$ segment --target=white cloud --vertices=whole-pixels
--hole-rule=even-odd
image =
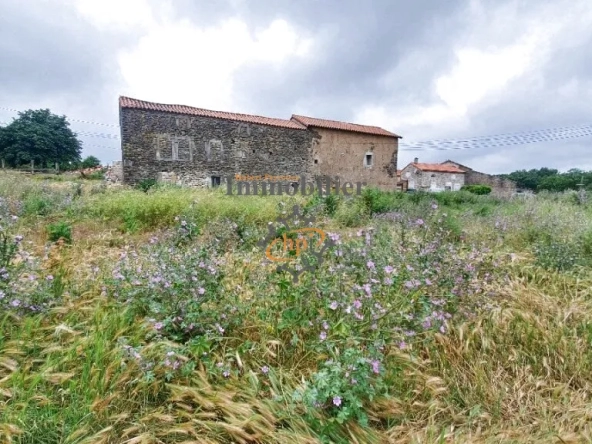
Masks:
[[[312,39],[302,37],[286,20],[275,20],[265,27],[252,32],[243,20],[233,17],[209,27],[198,27],[188,20],[174,20],[170,2],[164,1],[155,9],[145,0],[101,0],[74,0],[80,14],[99,28],[127,32],[132,28],[137,43],[119,51],[117,57],[120,73],[125,85],[120,94],[148,100],[189,105],[220,110],[237,111],[233,102],[233,74],[245,63],[255,61],[268,62],[270,69],[294,58],[308,57],[312,44]]]
[[[245,62],[256,60],[266,61],[272,64],[282,62],[289,58],[306,56],[311,43],[307,40],[300,38],[287,22],[279,20],[271,23],[269,27],[252,37],[246,24],[239,19],[230,19],[214,27],[199,28],[188,21],[153,26],[147,34],[140,39],[136,48],[119,53],[119,64],[122,75],[128,86],[125,94],[150,100],[191,105],[222,110],[234,110],[232,97],[233,75]]]

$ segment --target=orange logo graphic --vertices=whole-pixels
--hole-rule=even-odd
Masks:
[[[322,230],[317,228],[301,228],[292,231],[284,232],[281,238],[274,239],[267,247],[265,251],[266,257],[270,260],[276,262],[285,262],[293,260],[299,256],[302,251],[306,251],[308,248],[308,242],[307,237],[312,241],[316,235],[320,236],[316,246],[319,247],[325,242],[326,233]],[[279,240],[283,242],[282,247],[282,253],[291,252],[294,257],[290,258],[274,256],[272,250]],[[289,238],[290,234],[299,236],[295,239]]]

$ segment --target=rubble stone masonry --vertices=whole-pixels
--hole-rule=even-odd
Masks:
[[[312,150],[314,134],[306,129],[288,128],[222,119],[131,108],[120,108],[124,184],[134,185],[144,179],[163,180],[193,186],[223,185],[227,177],[237,174],[260,175],[292,175],[311,174],[314,165]]]

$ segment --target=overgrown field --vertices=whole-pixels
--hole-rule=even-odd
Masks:
[[[571,194],[544,195],[507,201],[462,192],[427,195],[367,191],[359,198],[228,196],[221,190],[195,190],[171,187],[142,190],[110,188],[99,182],[73,182],[1,173],[0,188],[0,443],[295,443],[590,442],[592,438],[592,207]],[[268,225],[289,214],[294,204],[333,240],[314,272],[304,272],[297,283],[267,259],[259,243],[268,233]]]

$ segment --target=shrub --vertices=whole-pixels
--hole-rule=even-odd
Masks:
[[[338,195],[334,194],[330,194],[323,198],[324,204],[324,206],[326,214],[331,217],[334,216],[336,212],[339,205],[340,199]]]
[[[51,211],[52,205],[50,200],[46,196],[38,195],[34,195],[24,200],[24,215],[39,215],[43,216],[48,215]]]
[[[47,225],[47,230],[50,242],[55,242],[61,239],[68,243],[72,243],[72,230],[71,225],[63,221],[62,221]]]
[[[387,192],[374,188],[366,188],[362,193],[362,200],[366,206],[370,214],[371,215],[379,213],[385,213],[392,210],[396,207],[396,200],[405,198],[403,194],[399,192]]]
[[[340,424],[352,418],[358,421],[364,427],[368,427],[368,418],[364,407],[378,395],[385,393],[385,386],[381,378],[380,356],[373,359],[366,356],[358,348],[349,348],[335,358],[321,364],[320,370],[313,375],[310,381],[303,390],[296,391],[293,396],[294,400],[303,402],[314,414],[319,409],[323,409]]]
[[[548,242],[539,242],[534,246],[535,263],[540,266],[547,269],[562,271],[566,271],[572,269],[573,267],[582,263],[582,258],[580,254],[580,249],[574,244],[567,242],[563,242],[556,240],[552,240]]]
[[[0,313],[7,313],[11,311],[19,313],[34,313],[48,309],[52,304],[56,302],[63,292],[63,288],[59,284],[61,279],[54,279],[53,275],[48,275],[43,279],[39,279],[42,272],[39,262],[28,253],[22,250],[23,236],[14,234],[14,230],[16,218],[10,218],[5,220],[0,219]]]
[[[467,191],[474,194],[481,195],[486,195],[490,194],[492,190],[490,186],[484,185],[466,185],[461,188],[461,190]]]
[[[84,179],[91,180],[103,180],[105,177],[104,171],[95,171],[85,176]]]
[[[142,179],[136,186],[136,188],[146,193],[158,183],[155,179]]]
[[[132,316],[141,316],[151,323],[156,334],[181,342],[185,342],[195,338],[213,339],[221,335],[235,322],[240,322],[240,317],[231,315],[236,309],[226,305],[228,300],[221,297],[223,290],[221,283],[223,274],[220,268],[221,261],[213,256],[213,252],[205,249],[171,247],[168,243],[153,239],[151,244],[146,245],[136,252],[123,253],[113,272],[112,287],[116,298],[129,306]]]

